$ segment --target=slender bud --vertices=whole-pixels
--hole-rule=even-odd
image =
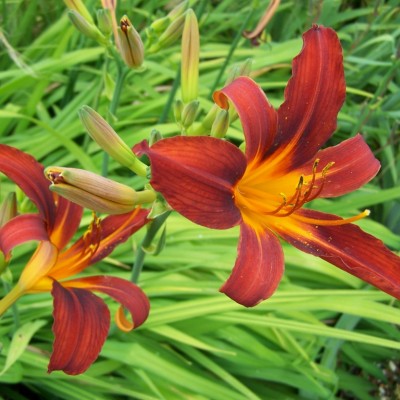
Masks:
[[[167,16],[172,20],[174,20],[184,14],[188,7],[189,2],[187,1],[189,0],[185,0],[179,4],[170,11]]]
[[[150,134],[149,143],[150,148],[154,143],[155,143],[163,138],[161,133],[158,130],[154,129],[153,129]]]
[[[0,207],[0,227],[1,227],[10,220],[17,215],[17,207],[16,196],[14,192],[10,192],[7,196],[2,203]]]
[[[69,10],[68,15],[72,23],[77,29],[80,32],[84,35],[96,41],[102,45],[107,45],[107,40],[97,27],[92,23],[88,22],[83,16],[74,10]]]
[[[112,33],[113,27],[111,11],[108,9],[101,9],[97,10],[97,18],[98,26],[101,32],[107,37]]]
[[[211,127],[215,120],[218,112],[221,109],[215,104],[213,104],[213,105],[209,111],[206,115],[201,123],[204,128],[206,132],[210,131]]]
[[[83,2],[84,1],[78,0],[64,0],[64,2],[69,9],[74,11],[81,15],[87,22],[93,25],[94,25],[94,21],[91,15],[86,7]]]
[[[162,33],[157,42],[152,45],[149,49],[150,53],[156,52],[162,48],[166,48],[173,44],[177,40],[178,40],[182,33],[184,25],[185,19],[185,13],[171,23],[166,30]]]
[[[137,205],[154,201],[156,197],[155,191],[149,190],[138,192],[127,186],[88,171],[72,168],[49,167],[44,170],[45,175],[52,183],[49,189],[55,192],[73,202],[97,212],[112,214],[120,214],[128,212],[134,209]]]
[[[137,174],[141,176],[146,176],[147,172],[147,166],[140,161],[125,142],[120,137],[104,119],[96,112],[88,106],[83,106],[79,111],[79,115],[82,122],[92,139],[98,143],[101,148],[122,165],[123,165],[130,169]]]
[[[184,103],[188,103],[194,100],[198,97],[199,53],[200,44],[198,22],[195,13],[190,8],[186,14],[182,37],[182,57],[181,80],[181,85],[182,99]]]
[[[160,18],[154,21],[150,26],[150,30],[154,33],[160,33],[164,31],[172,22],[178,18],[187,10],[188,6],[188,2],[187,0],[182,2],[172,9],[167,15],[167,16]]]
[[[144,58],[144,48],[143,43],[139,34],[135,29],[131,23],[127,16],[123,16],[120,22],[120,27],[118,28],[119,48],[120,53],[126,65],[132,68],[138,68],[142,65]]]
[[[249,76],[251,71],[252,61],[253,60],[249,58],[242,64],[234,66],[230,71],[224,86],[226,86],[240,76]]]
[[[225,136],[229,126],[229,113],[226,109],[222,109],[220,110],[219,110],[213,124],[212,125],[210,134],[214,137],[221,138]]]
[[[195,119],[199,106],[199,101],[195,100],[184,106],[182,113],[182,119],[181,124],[182,122],[183,127],[187,128],[192,125]]]
[[[182,113],[184,106],[182,101],[178,99],[178,100],[175,101],[173,110],[175,119],[178,124],[181,124],[182,118]]]

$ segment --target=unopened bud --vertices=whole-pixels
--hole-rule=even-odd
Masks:
[[[97,10],[97,18],[98,26],[100,30],[104,35],[108,37],[112,32],[113,28],[112,18],[111,11],[108,9],[101,9]]]
[[[157,142],[163,138],[161,133],[158,130],[154,129],[153,129],[150,134],[149,143],[150,148],[153,144]]]
[[[181,124],[182,122],[183,127],[187,128],[192,125],[195,119],[199,106],[199,101],[195,100],[184,106],[182,113],[182,119]]]
[[[205,130],[206,131],[210,131],[211,127],[215,120],[218,112],[220,108],[215,104],[213,104],[213,105],[209,111],[206,115],[201,123]]]
[[[107,40],[97,27],[92,23],[88,22],[83,16],[74,10],[69,10],[68,15],[72,23],[77,29],[80,32],[84,35],[96,41],[102,45],[107,45]]]
[[[64,0],[64,2],[69,9],[74,11],[81,15],[87,22],[94,25],[94,22],[92,17],[88,10],[84,4],[83,1],[79,0]]]
[[[128,212],[134,209],[137,205],[145,203],[150,203],[155,200],[156,194],[151,190],[146,190],[138,192],[127,186],[96,174],[88,171],[72,168],[49,167],[44,170],[45,175],[52,183],[50,190],[73,202],[97,212],[111,214],[120,214]]]
[[[132,68],[138,68],[142,65],[144,58],[144,48],[143,43],[139,34],[135,29],[126,15],[120,20],[120,26],[118,29],[118,35],[120,48],[119,49],[121,55],[126,65]]]
[[[156,52],[162,48],[166,48],[173,44],[177,40],[178,40],[182,33],[184,25],[185,19],[185,13],[171,23],[166,30],[162,33],[157,42],[152,45],[149,50],[150,53]]]
[[[199,53],[200,44],[198,24],[196,16],[193,10],[189,9],[186,14],[182,37],[182,57],[181,80],[181,85],[182,99],[184,103],[188,103],[198,97]]]
[[[167,16],[173,20],[177,19],[179,17],[184,14],[187,9],[189,4],[188,0],[185,0],[179,4],[170,11]]]
[[[222,109],[220,110],[219,110],[213,124],[212,125],[210,135],[214,137],[221,138],[225,136],[229,126],[229,113],[226,109]]]
[[[0,227],[1,227],[10,220],[17,215],[17,207],[16,196],[14,192],[10,192],[7,196],[3,201],[0,207]]]
[[[174,112],[174,116],[177,123],[180,124],[182,120],[182,113],[184,106],[182,101],[178,99],[178,100],[175,101],[173,109]]]
[[[248,59],[242,64],[240,64],[233,67],[229,72],[224,86],[226,86],[232,82],[240,76],[248,76],[250,75],[252,63],[252,59]]]
[[[80,118],[87,131],[93,140],[98,143],[101,148],[122,165],[123,165],[130,169],[137,174],[141,176],[146,176],[147,172],[147,166],[140,161],[125,142],[121,138],[105,120],[96,112],[88,106],[83,106],[79,111]]]

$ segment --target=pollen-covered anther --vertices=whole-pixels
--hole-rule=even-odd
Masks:
[[[101,226],[100,222],[101,222],[100,218],[93,212],[93,219],[86,232],[84,233],[83,238],[85,244],[84,249],[84,254],[90,257],[96,252],[99,246],[101,239]]]

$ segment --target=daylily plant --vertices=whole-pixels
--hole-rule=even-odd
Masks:
[[[171,207],[195,223],[211,228],[226,229],[240,224],[240,235],[237,260],[231,275],[220,290],[244,306],[253,306],[272,295],[280,282],[284,269],[284,259],[279,237],[301,250],[319,257],[400,299],[400,259],[376,238],[366,233],[351,223],[368,215],[368,211],[349,219],[304,208],[305,204],[317,198],[330,198],[352,192],[371,180],[381,167],[360,134],[335,146],[321,150],[336,128],[338,113],[345,99],[345,85],[342,50],[338,37],[332,29],[314,25],[303,37],[304,45],[300,53],[293,61],[292,76],[285,91],[285,100],[278,110],[274,109],[259,86],[251,78],[241,77],[213,95],[216,103],[225,110],[233,103],[241,121],[245,140],[245,153],[227,141],[211,137],[175,137],[162,139],[150,147],[145,140],[135,148],[138,152],[147,154],[151,163],[151,185],[163,195]]]
[[[49,181],[45,178],[42,166],[33,157],[14,148],[0,144],[0,170],[20,187],[35,205],[38,212],[18,215],[6,222],[0,229],[0,249],[3,253],[6,262],[11,258],[12,250],[18,245],[32,240],[39,242],[36,250],[22,272],[19,280],[16,285],[0,302],[0,316],[20,297],[28,293],[51,292],[54,300],[53,327],[55,338],[48,371],[60,370],[73,375],[82,373],[95,361],[107,336],[110,323],[110,313],[104,301],[91,292],[97,291],[107,294],[121,304],[116,316],[116,323],[121,330],[128,331],[141,325],[147,318],[149,311],[149,301],[141,289],[133,283],[116,277],[104,276],[96,276],[67,279],[110,254],[116,245],[125,241],[135,232],[147,223],[148,210],[139,209],[120,215],[107,217],[101,221],[95,217],[88,230],[75,242],[67,247],[80,224],[83,211],[81,207],[49,191]],[[132,318],[132,323],[124,316],[124,308],[128,310]]]

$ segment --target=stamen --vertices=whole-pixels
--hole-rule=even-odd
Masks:
[[[364,218],[370,215],[370,210],[366,209],[368,210],[365,210],[361,213],[355,216],[349,218],[341,219],[325,220],[310,218],[298,215],[295,216],[295,218],[303,222],[315,225],[324,226],[336,226],[348,224]]]
[[[315,180],[316,176],[317,169],[320,159],[316,159],[313,164],[312,173],[312,178],[310,183],[309,184],[309,189],[305,191],[304,195],[303,196],[303,204],[307,201],[314,187]]]

